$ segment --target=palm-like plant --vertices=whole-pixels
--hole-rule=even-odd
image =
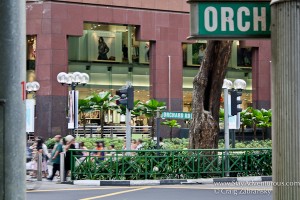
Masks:
[[[271,118],[272,116],[272,112],[269,108],[269,110],[261,109],[260,112],[259,117],[258,115],[257,127],[263,128],[262,132],[263,136],[263,140],[265,139],[264,135],[265,131],[265,129],[272,126]]]
[[[251,108],[253,107],[248,107],[247,109],[241,112],[241,121],[243,125],[242,128],[243,129],[245,125],[253,127],[254,137],[255,141],[257,139],[256,137],[257,127],[266,128],[266,127],[270,127],[272,126],[271,119],[272,114],[271,110],[260,109],[262,110]],[[263,132],[263,140],[264,138],[264,130]]]
[[[165,121],[160,124],[165,125],[166,125],[170,127],[170,139],[172,142],[172,134],[173,128],[180,128],[181,126],[182,125],[178,124],[177,120],[167,120]]]
[[[136,100],[135,102],[134,100],[134,107],[132,111],[131,110],[131,115],[133,115],[135,117],[139,116],[144,113],[142,113],[143,109],[143,105],[142,105],[140,100]],[[125,106],[121,104],[119,105],[120,109],[120,114],[125,115],[126,113],[126,106]]]
[[[121,98],[117,95],[111,96],[113,95],[109,92],[105,91],[106,92],[101,92],[98,94],[94,94],[86,98],[88,100],[89,100],[90,107],[94,110],[99,110],[100,112],[100,118],[101,134],[101,138],[103,138],[103,134],[104,120],[105,114],[110,110],[120,110],[119,106],[116,104],[116,100],[120,99]]]
[[[253,109],[252,107],[248,107],[245,111],[244,109],[240,114],[240,118],[241,122],[242,133],[243,141],[245,140],[244,132],[245,126],[247,126],[252,127],[253,125],[253,115],[252,111]],[[255,136],[256,138],[256,134],[255,132]]]
[[[150,99],[152,100],[149,100],[145,103],[141,103],[142,106],[141,109],[142,110],[146,117],[150,119],[151,127],[151,136],[153,139],[154,135],[155,125],[155,120],[154,120],[157,114],[157,112],[160,112],[167,108],[166,107],[165,102],[161,102],[154,99]]]
[[[83,125],[84,132],[84,136],[86,136],[85,127],[86,129],[86,113],[90,112],[92,110],[90,106],[89,100],[85,99],[80,99],[78,102],[78,110],[79,114],[81,117],[81,122]]]

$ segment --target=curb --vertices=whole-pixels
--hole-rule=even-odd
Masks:
[[[152,180],[74,180],[73,183],[74,185],[91,186],[144,186],[165,185],[169,185],[190,184],[210,184],[224,182],[259,182],[272,181],[272,177],[270,176],[252,176],[248,177],[235,177],[213,178],[191,179],[174,179]]]

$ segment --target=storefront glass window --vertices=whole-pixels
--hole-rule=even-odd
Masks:
[[[69,49],[69,61],[81,61],[115,63],[132,63],[149,64],[149,57],[150,45],[149,41],[137,41],[135,34],[136,27],[132,26],[128,26],[112,25],[103,24],[85,23],[84,25],[83,36],[79,37],[69,37],[69,41],[68,45]]]
[[[240,48],[238,45],[237,50],[237,66],[242,67],[250,67],[251,69],[252,65],[252,50],[251,46],[250,48]]]
[[[82,37],[69,37],[68,40],[69,72],[74,72],[78,71],[87,73],[90,77],[90,83],[83,87],[81,86],[76,87],[79,91],[79,99],[83,99],[94,93],[98,93],[102,91],[110,91],[113,95],[119,89],[126,84],[127,80],[131,82],[135,89],[135,100],[139,100],[145,102],[150,99],[149,88],[149,61],[150,41],[137,41],[135,35],[136,26],[125,26],[105,24],[85,23]],[[117,117],[117,113],[111,112],[105,119],[107,125],[125,123],[122,117]],[[99,124],[100,121],[98,115],[95,113],[88,118],[88,122]],[[141,124],[146,125],[142,116],[137,121]],[[142,118],[143,123],[140,123]]]
[[[27,36],[27,50],[26,57],[27,65],[26,63],[27,77],[27,82],[30,82],[35,81],[35,69],[36,51],[36,36]]]

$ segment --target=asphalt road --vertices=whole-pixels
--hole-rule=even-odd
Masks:
[[[30,200],[91,200],[95,199],[114,200],[166,200],[239,200],[271,200],[272,196],[271,187],[241,187],[227,186],[201,185],[185,185],[163,186],[159,186],[115,187],[97,187],[79,186],[55,184],[48,184],[43,183],[39,189],[30,191],[27,192],[27,199]]]

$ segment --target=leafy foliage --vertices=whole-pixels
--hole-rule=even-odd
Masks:
[[[245,142],[237,142],[235,145],[236,148],[272,148],[272,140],[251,140],[253,141]],[[218,145],[220,149],[224,149],[225,147],[223,138],[222,140],[219,140],[219,145]]]
[[[86,117],[86,113],[91,112],[92,110],[91,106],[90,108],[89,100],[85,99],[79,99],[78,104],[78,111],[80,116],[81,114],[81,123],[83,124],[84,130],[84,134],[85,132],[85,127],[87,122]]]
[[[160,112],[166,109],[166,104],[165,102],[161,102],[154,99],[151,99],[145,103],[143,103],[139,104],[142,106],[141,109],[147,118],[149,118],[151,122],[151,135],[152,139],[154,137],[154,133],[155,127],[156,126],[154,120],[155,122],[155,117],[158,111],[159,112]]]
[[[112,157],[108,151],[105,157],[101,159],[92,155],[83,159],[72,171],[72,178],[76,180],[90,179],[95,180],[130,180],[153,179],[182,179],[208,177],[217,177],[224,176],[225,151],[215,151],[209,155],[206,150],[178,150],[168,151],[160,150],[158,151],[137,151],[131,152],[129,156],[125,152],[117,151]],[[272,155],[270,149],[263,149],[243,150],[231,151],[229,155],[230,172],[230,176],[269,175],[271,174]]]
[[[91,150],[93,149],[96,141],[104,141],[105,146],[107,147],[111,144],[114,144],[116,150],[122,150],[122,148],[124,144],[124,140],[120,138],[87,138],[79,137],[81,138],[76,138],[76,142],[84,142],[86,147]],[[189,139],[187,138],[173,138],[172,141],[169,139],[164,139],[162,149],[169,150],[181,150],[188,149],[189,145]],[[237,142],[236,144],[236,148],[271,148],[272,146],[272,140],[252,140],[254,141],[244,142]],[[145,150],[154,149],[156,148],[156,142],[150,139],[143,139],[144,143],[143,149]],[[48,139],[45,144],[46,144],[49,149],[52,149],[55,143],[56,142],[52,139]],[[220,140],[218,145],[219,149],[224,149],[224,139]]]
[[[95,110],[98,110],[106,112],[106,111],[111,110],[119,109],[120,108],[116,105],[116,101],[121,98],[117,95],[113,95],[109,92],[106,91],[102,92],[98,93],[100,94],[96,94],[96,93],[86,98],[85,100],[89,100],[89,106]]]
[[[145,103],[140,104],[143,105],[144,108],[141,109],[143,109],[146,116],[147,117],[155,117],[158,110],[159,111],[164,111],[162,110],[166,109],[166,104],[165,102],[161,102],[154,99],[151,99]]]
[[[85,100],[87,100],[90,108],[91,108],[94,110],[100,110],[100,114],[101,114],[100,118],[101,128],[101,137],[103,138],[104,117],[109,110],[115,110],[120,111],[120,109],[116,102],[116,101],[121,98],[117,95],[113,95],[109,92],[105,91],[104,92],[100,92],[99,94],[94,93],[94,94],[86,98]]]
[[[46,141],[45,142],[46,145],[48,149],[53,149],[54,146],[56,142],[55,141],[53,138],[51,138]]]
[[[160,123],[163,125],[167,125],[166,126],[170,127],[170,139],[172,142],[172,131],[175,126],[175,128],[179,128],[182,126],[176,122],[178,121],[176,120],[165,120],[165,121]]]
[[[253,127],[254,131],[254,136],[256,140],[256,127],[266,128],[272,126],[272,120],[271,122],[272,115],[272,111],[270,110],[260,109],[262,110],[251,108],[253,107],[248,107],[248,108],[240,113],[240,114],[242,125],[243,126]]]
[[[219,115],[219,122],[224,122],[224,109],[222,108],[220,108]]]

